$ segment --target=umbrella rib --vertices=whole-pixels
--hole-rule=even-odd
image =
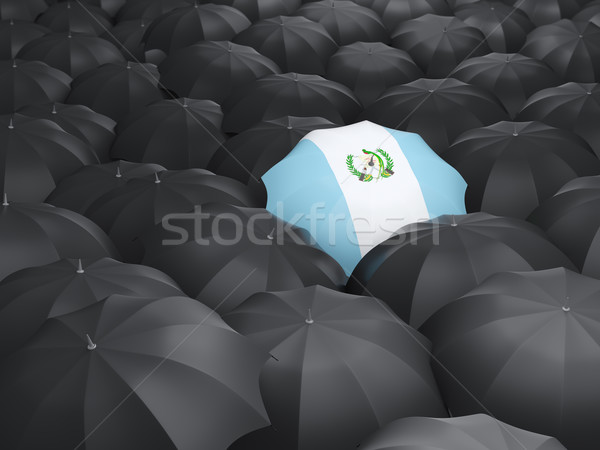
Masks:
[[[74,450],[82,448],[87,440],[125,403],[128,399],[130,397],[135,394],[140,387],[185,343],[212,315],[217,313],[212,309],[186,336],[184,336],[181,340],[166,356],[162,358],[159,362],[127,395],[84,437],[82,441],[75,446]],[[258,270],[254,268],[223,298],[217,307],[218,307],[225,303],[229,298],[252,274]]]
[[[107,35],[120,44],[132,60],[140,65],[140,66],[159,87],[163,89],[163,91],[168,93],[172,100],[178,100],[171,92],[144,64],[140,62],[138,58],[129,51],[119,39],[103,24],[98,20],[81,0],[76,0],[77,4],[81,6],[84,11],[95,21],[100,25]],[[237,163],[242,167],[255,182],[259,183],[259,181],[252,173],[252,172],[245,167],[226,146],[225,143],[222,143],[217,136],[216,136],[201,123],[191,112],[186,109],[186,113],[190,115],[223,150]]]

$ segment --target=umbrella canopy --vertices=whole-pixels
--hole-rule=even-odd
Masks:
[[[371,8],[379,14],[388,30],[391,32],[400,24],[407,20],[419,17],[426,14],[447,15],[449,16],[453,14],[445,0],[406,0],[402,1],[390,0],[362,0],[363,6],[367,6]]]
[[[241,435],[268,424],[258,388],[259,371],[266,358],[250,341],[232,330],[211,310],[193,299],[183,297],[145,298],[114,295],[85,309],[48,320],[26,346],[11,355],[0,367],[0,398],[3,404],[0,429],[6,446],[15,449],[48,447],[59,448],[112,448],[209,449],[224,449]]]
[[[353,448],[366,436],[390,420],[415,415],[446,417],[446,411],[439,394],[430,366],[429,342],[401,321],[381,302],[373,298],[354,296],[315,286],[292,291],[256,294],[224,317],[225,322],[273,355],[261,372],[260,383],[262,396],[273,426],[286,444],[285,449],[312,450],[337,450]]]
[[[54,4],[36,19],[36,22],[58,33],[64,32],[81,33],[92,35],[100,35],[111,28],[111,23],[110,16],[99,7],[87,4],[84,4],[79,1],[67,1]]]
[[[568,448],[587,450],[595,449],[600,435],[595,419],[600,411],[600,393],[596,388],[596,381],[600,375],[600,350],[598,346],[600,309],[598,303],[600,281],[560,268],[535,272],[497,274],[483,282],[480,286],[441,310],[426,323],[423,331],[432,339],[436,363],[434,369],[451,414],[461,415],[481,412],[484,408],[500,420],[531,431],[555,436]],[[439,371],[438,363],[445,368]],[[476,361],[476,368],[469,361]]]
[[[347,288],[348,292],[361,295],[368,293],[383,300],[403,319],[415,327],[420,327],[433,313],[475,287],[492,274],[512,270],[539,270],[562,266],[574,269],[573,265],[565,255],[547,240],[546,236],[539,228],[519,219],[492,216],[486,213],[475,213],[462,216],[442,216],[431,221],[410,225],[399,230],[398,234],[369,252],[357,266],[348,282]]]
[[[327,68],[327,78],[344,84],[352,90],[364,107],[370,106],[386,89],[393,86],[410,82],[422,77],[423,73],[414,62],[408,53],[379,42],[368,43],[364,42],[357,42],[340,48],[329,60]]]
[[[98,159],[92,149],[82,141],[66,132],[56,124],[48,120],[31,118],[20,114],[0,116],[0,192],[10,195],[11,200],[22,202],[42,202],[60,181],[65,177],[73,173],[85,165],[98,163]]]
[[[111,238],[127,262],[139,262],[143,254],[143,247],[138,238],[156,225],[160,224],[170,216],[188,212],[198,205],[211,202],[221,202],[239,206],[256,207],[263,207],[265,195],[252,194],[241,182],[222,176],[216,176],[211,172],[200,169],[190,169],[186,170],[164,171],[149,176],[132,179],[123,186],[112,190],[94,201],[86,211],[86,215],[102,228]]]
[[[527,40],[520,52],[525,55],[540,59],[546,63],[565,81],[591,83],[600,79],[600,27],[592,23],[580,22],[574,22],[568,19],[564,19],[554,23],[536,28],[528,35]]]
[[[8,20],[12,19],[15,20],[34,21],[39,14],[43,12],[48,8],[48,4],[43,0],[0,0],[0,18],[3,20]]]
[[[114,27],[100,36],[107,40],[117,47],[126,59],[141,62],[145,62],[145,55],[143,37],[146,31],[150,21],[146,19],[138,19],[134,20],[129,20],[117,23]]]
[[[107,63],[116,63],[125,61],[118,48],[106,40],[96,36],[72,33],[52,33],[31,41],[22,48],[17,55],[19,58],[36,61],[42,61],[53,67],[59,69],[75,78],[86,71]]]
[[[50,120],[57,124],[65,131],[80,139],[92,148],[101,162],[105,162],[109,160],[109,151],[115,136],[114,130],[116,122],[108,117],[95,112],[87,107],[82,105],[69,105],[58,103],[47,103],[27,106],[19,110],[19,113],[27,116]]]
[[[277,218],[264,209],[238,207],[231,205],[213,203],[203,205],[188,213],[171,216],[144,237],[146,251],[143,263],[157,268],[172,276],[187,294],[196,298],[220,313],[228,312],[256,292],[285,290],[318,284],[331,288],[339,289],[345,282],[345,275],[340,266],[328,255],[310,244],[311,240],[307,232]]]
[[[543,202],[531,215],[528,220],[542,228],[553,242],[566,253],[582,272],[586,275],[600,278],[600,240],[598,236],[600,232],[600,219],[597,213],[600,202],[600,176],[578,178],[566,184],[552,197]]]
[[[262,121],[276,119],[286,115],[301,116],[317,116],[339,124],[347,123],[354,120],[361,110],[360,103],[349,88],[339,83],[325,79],[317,75],[306,75],[294,73],[269,75],[261,78],[234,94],[223,106],[225,113],[223,128],[225,132],[239,133]]]
[[[259,53],[251,47],[237,44],[227,41],[203,41],[173,52],[160,64],[161,84],[181,97],[185,97],[214,100],[218,103],[225,101],[231,92],[266,75],[280,73],[280,69],[273,61]]]
[[[600,175],[600,162],[585,141],[569,131],[558,129],[539,122],[500,122],[493,125],[468,131],[459,136],[444,155],[444,159],[460,172],[467,182],[466,203],[468,212],[483,211],[497,215],[514,217],[524,219],[542,202],[551,196],[569,180],[582,176]]]
[[[389,238],[395,230],[406,224],[435,217],[442,214],[461,214],[465,212],[464,201],[465,183],[458,173],[433,152],[418,135],[389,129],[367,121],[347,126],[313,131],[303,138],[288,156],[267,172],[262,178],[268,193],[267,209],[282,218],[310,231],[319,246],[339,262],[349,275],[361,258],[374,247]]]
[[[144,38],[146,53],[155,54],[156,61],[161,61],[166,56],[174,51],[204,40],[230,40],[243,30],[249,27],[251,23],[243,13],[232,7],[225,5],[219,5],[211,3],[203,4],[196,4],[178,8],[159,17],[149,26]]]
[[[323,0],[305,4],[294,13],[316,22],[321,23],[334,40],[340,45],[347,45],[358,41],[367,42],[381,42],[385,43],[389,41],[389,34],[378,14],[371,9],[358,5],[352,1],[342,0]]]
[[[11,203],[5,197],[0,207],[0,244],[4,250],[0,259],[0,280],[21,269],[50,263],[65,258],[99,258],[107,256],[118,259],[118,254],[112,242],[100,228],[88,219],[73,212],[65,209],[57,208],[47,204],[27,203]]]
[[[189,6],[192,1],[180,0],[145,0],[141,1],[127,1],[125,5],[118,11],[116,18],[117,23],[129,20],[139,20],[143,19],[149,23],[164,14],[174,10],[175,9]]]
[[[478,29],[466,24],[456,17],[450,17],[427,14],[420,17],[403,22],[392,33],[392,46],[407,51],[429,78],[446,78],[458,64],[468,58],[489,53],[490,49],[482,32]]]
[[[515,52],[519,51],[525,42],[527,35],[534,27],[534,25],[525,13],[508,4],[504,1],[497,0],[485,1],[486,0],[464,5],[455,9],[455,15],[465,23],[478,29],[482,32],[488,45],[493,52]],[[529,3],[526,0],[522,3]]]
[[[600,1],[594,0],[586,3],[583,7],[572,19],[575,21],[591,22],[600,27]]]
[[[22,347],[26,342],[44,323],[47,319],[76,311],[102,300],[111,295],[118,294],[131,296],[164,297],[183,295],[176,283],[168,276],[157,270],[149,267],[122,263],[110,258],[101,258],[92,260],[75,260],[65,259],[50,264],[20,270],[3,279],[0,286],[0,354],[3,358],[9,353]]]
[[[159,101],[136,111],[120,122],[117,128],[117,136],[111,151],[112,157],[136,162],[150,162],[160,164],[169,169],[206,168],[211,158],[226,138],[221,131],[222,114],[220,106],[211,100],[196,100],[183,98]]]
[[[280,118],[261,122],[227,140],[219,150],[213,159],[211,169],[218,173],[238,180],[246,184],[263,184],[259,179],[270,169],[285,157],[307,133],[316,129],[322,129],[336,127],[337,125],[325,119],[318,117],[306,117],[286,116]]]
[[[408,449],[421,450],[437,448],[448,450],[564,450],[567,449],[554,438],[520,429],[502,422],[485,414],[475,414],[470,416],[446,418],[412,417],[397,420],[387,425],[359,445],[361,450],[397,450]]]
[[[570,82],[557,87],[544,89],[531,96],[524,104],[517,117],[518,120],[538,120],[553,126],[570,130],[584,138],[594,151],[596,155],[600,157],[600,128],[598,124],[600,117],[600,86],[596,83],[576,83]]]
[[[133,111],[163,98],[158,86],[159,73],[154,65],[128,62],[126,63],[109,63],[87,72],[76,78],[72,84],[72,90],[67,99],[67,103],[84,105],[101,114],[108,116],[117,122]]]
[[[108,14],[111,18],[115,16],[118,11],[128,3],[138,3],[137,1],[117,0],[77,0],[77,3],[81,3],[84,5],[89,5],[101,8],[104,12]],[[71,0],[57,0],[62,2]],[[48,1],[50,4],[50,0],[45,0]]]
[[[52,101],[63,101],[70,92],[70,84],[72,80],[67,74],[51,67],[40,61],[6,60],[0,62],[0,114],[9,114],[24,106]]]
[[[14,59],[19,50],[27,43],[35,39],[50,33],[50,30],[40,25],[31,22],[23,21],[17,21],[10,19],[0,21],[0,60],[7,60]]]
[[[47,198],[46,202],[58,207],[69,209],[80,214],[85,214],[90,205],[101,196],[118,187],[122,187],[129,180],[155,174],[166,169],[158,164],[134,163],[123,161],[114,161],[114,162],[96,165],[88,165],[62,180]]]
[[[387,89],[370,107],[366,108],[361,118],[375,122],[391,128],[417,133],[439,154],[444,152],[456,137],[467,130],[493,124],[499,121],[508,120],[507,112],[496,97],[484,89],[452,78],[442,79],[419,79],[413,82]]]
[[[527,1],[509,0],[515,7],[525,12],[536,26],[540,26],[553,23],[566,18],[570,18],[574,15],[585,5],[587,0],[546,0],[542,2],[537,1]]]
[[[531,95],[543,89],[553,87],[561,84],[561,79],[544,62],[516,53],[509,54],[503,53],[492,53],[479,57],[470,58],[458,65],[452,73],[452,77],[467,83],[479,86],[494,94],[500,101],[508,112],[511,118],[514,118]]]
[[[321,75],[325,74],[327,62],[332,54],[337,50],[338,46],[323,25],[300,16],[296,17],[279,16],[272,18],[258,21],[233,39],[236,43],[252,47],[275,62],[284,72],[295,72]]]
[[[290,15],[296,11],[301,6],[302,2],[301,0],[210,0],[210,3],[229,5],[239,10],[253,22],[260,20],[282,15]],[[203,1],[208,4],[208,0]]]

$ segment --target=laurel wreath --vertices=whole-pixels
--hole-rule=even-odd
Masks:
[[[374,150],[381,155],[385,159],[386,163],[385,170],[390,171],[394,168],[394,164],[393,160],[389,154],[382,149],[378,148],[379,149]],[[346,160],[347,167],[351,174],[360,177],[362,173],[354,167],[354,158],[352,154],[348,154]],[[366,182],[370,181],[374,178],[372,177],[364,179]]]

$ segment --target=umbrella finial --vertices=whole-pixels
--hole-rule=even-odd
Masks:
[[[9,120],[9,123],[8,128],[10,129],[14,129],[13,118],[12,114]]]
[[[4,193],[3,196],[3,200],[2,205],[4,206],[8,206],[9,204],[8,200],[7,193]]]
[[[562,310],[565,312],[569,312],[570,310],[570,298],[568,295],[565,299],[565,303],[562,307]]]
[[[14,25],[14,21],[12,17],[10,20],[10,23],[9,23],[12,27]]]
[[[76,271],[76,273],[81,274],[85,272],[83,268],[82,261],[81,259],[78,259],[78,267]]]
[[[194,7],[196,8],[200,7],[199,6],[198,0],[195,0],[194,3]]]
[[[446,33],[447,32],[447,28],[445,25],[443,28],[443,32]]]
[[[293,128],[291,122],[291,118],[288,114],[287,119],[287,129],[290,130]]]
[[[57,114],[56,105],[57,104],[53,103],[52,108],[51,114]]]
[[[70,29],[68,33],[68,38],[71,39],[72,37],[72,33]]]
[[[267,239],[272,240],[274,239],[274,235],[275,229],[274,227],[271,232],[267,235]]]
[[[17,59],[13,59],[13,61],[12,68],[16,68],[17,67],[16,60]]]
[[[513,136],[518,136],[517,126],[516,123],[513,123]]]
[[[141,18],[140,27],[143,28],[145,27],[145,21],[144,17]]]
[[[305,320],[306,323],[309,324],[313,324],[314,322],[312,315],[311,308],[308,308],[308,312],[307,317]]]
[[[188,107],[187,98],[186,99],[184,96],[182,105],[185,109],[186,108]]]
[[[126,68],[128,69],[131,69],[131,63],[128,59],[127,64]]]
[[[506,55],[506,59],[505,62],[508,63],[510,62],[510,56],[508,55]]]
[[[157,172],[155,172],[155,179],[154,183],[156,184],[161,183],[161,181],[159,177],[159,173]]]
[[[120,160],[117,165],[116,172],[116,173],[115,177],[117,178],[121,178],[122,176],[121,170],[120,167]]]
[[[373,48],[369,47],[368,52],[369,55],[372,55],[372,49]]]
[[[89,335],[90,334],[86,334],[86,338],[88,343],[87,348],[89,350],[93,350],[96,348],[96,344],[94,343]]]
[[[228,42],[228,52],[232,52],[232,43],[230,42]]]
[[[453,216],[452,214],[452,221],[451,225],[452,227],[456,227],[457,225],[455,218],[454,214]]]

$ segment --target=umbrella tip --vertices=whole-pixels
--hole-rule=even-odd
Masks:
[[[452,215],[452,221],[451,226],[453,227],[455,227],[459,224],[456,223],[455,217],[456,216]]]
[[[53,104],[51,113],[53,114],[57,114],[56,105],[54,102]]]
[[[447,28],[445,25],[443,28],[443,32],[446,33],[447,32]]]
[[[115,177],[117,178],[121,178],[122,176],[121,170],[120,167],[120,162],[117,164],[116,173]]]
[[[10,129],[14,129],[13,119],[12,115],[10,119],[9,118],[9,123],[8,128]]]
[[[12,68],[16,68],[17,67],[16,60],[17,59],[13,59],[13,61]]]
[[[89,335],[90,334],[86,334],[86,338],[88,343],[87,348],[89,350],[93,350],[97,347],[95,343],[94,343]]]
[[[570,307],[570,297],[567,296],[565,300],[565,304],[562,306],[562,310],[565,312],[569,312],[571,308]]]
[[[81,274],[85,272],[83,268],[82,261],[81,259],[78,259],[78,267],[76,271],[76,273]]]
[[[232,43],[230,42],[228,42],[228,52],[232,52]]]
[[[69,29],[68,36],[68,38],[71,39],[72,37],[72,33]]]
[[[591,95],[592,93],[592,92],[588,90],[586,93],[587,95]]]
[[[305,320],[305,323],[309,324],[313,324],[314,322],[313,318],[312,317],[311,308],[308,308],[308,312],[307,317]]]
[[[272,240],[274,239],[274,235],[275,229],[274,227],[271,232],[267,235],[267,239]]]
[[[126,67],[127,69],[131,69],[131,62],[129,61],[127,61],[127,65]]]
[[[9,204],[8,200],[7,193],[4,193],[3,196],[3,200],[2,205],[4,206],[8,206]]]
[[[14,21],[12,17],[10,20],[10,23],[9,23],[12,27],[14,25]]]
[[[155,179],[154,183],[156,184],[161,183],[161,180],[160,180],[158,172],[155,172]]]
[[[184,97],[183,100],[182,106],[185,108],[189,107],[188,106],[187,102],[187,98]]]

